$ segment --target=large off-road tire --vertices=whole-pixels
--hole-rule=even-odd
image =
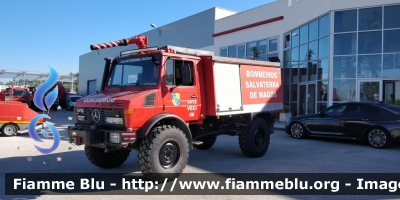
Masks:
[[[368,130],[366,134],[366,139],[371,146],[378,149],[388,148],[391,144],[390,139],[390,134],[386,133],[388,132],[380,128],[373,128],[369,130]]]
[[[250,128],[246,127],[242,128],[243,132],[239,134],[239,143],[242,153],[247,156],[255,158],[256,157],[260,157],[264,155],[268,149],[270,140],[270,130],[268,124],[264,119],[260,118],[255,118],[257,119],[254,119]]]
[[[16,134],[17,134],[18,130],[18,127],[14,124],[8,123],[10,124],[4,124],[1,128],[1,133],[2,133],[6,136],[12,136]]]
[[[111,151],[106,153],[104,148],[101,148],[85,145],[85,153],[87,157],[91,163],[98,167],[107,169],[114,168],[115,168],[123,164],[129,156],[129,155],[131,151],[130,149],[122,149]]]
[[[186,166],[189,155],[189,147],[188,140],[182,130],[174,126],[168,125],[164,125],[153,128],[140,142],[138,150],[138,161],[142,174],[146,177],[154,181],[164,181],[167,177],[169,182],[170,181],[178,177]]]
[[[203,143],[199,145],[194,145],[194,148],[201,150],[206,150],[211,148],[214,144],[217,138],[217,135],[213,134],[211,135],[209,135],[201,137],[198,139],[196,140],[200,141],[204,142]]]

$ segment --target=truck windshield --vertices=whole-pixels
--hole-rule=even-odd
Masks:
[[[14,92],[13,96],[23,96],[24,92],[24,90],[14,90]]]
[[[152,55],[148,55],[118,60],[114,67],[112,69],[110,77],[107,86],[110,87],[138,86],[156,86],[159,81],[159,75],[160,71],[158,66],[153,61],[155,58],[160,63],[160,54],[156,54]]]

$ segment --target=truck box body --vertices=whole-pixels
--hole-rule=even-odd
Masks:
[[[260,112],[277,110],[281,110],[283,106],[282,100],[281,78],[280,67],[279,63],[264,62],[249,60],[230,58],[215,56],[202,56],[202,62],[204,63],[203,67],[205,91],[206,113],[207,116],[219,116],[246,113]]]

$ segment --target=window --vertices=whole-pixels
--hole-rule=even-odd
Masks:
[[[347,33],[345,34],[336,34],[334,37],[334,55],[345,55],[356,54],[356,42],[357,34],[355,33]]]
[[[17,96],[23,96],[24,92],[24,90],[14,90],[14,94],[12,95]]]
[[[325,116],[328,117],[340,116],[343,115],[343,111],[346,109],[347,105],[335,105],[337,106],[333,106],[325,110],[324,113]]]
[[[266,61],[267,59],[267,40],[259,40],[261,41],[257,41],[257,52],[258,56],[257,56],[256,60],[261,60]]]
[[[400,29],[396,29],[398,30],[385,30],[384,33],[384,37],[383,46],[384,50],[382,50],[386,53],[393,52],[400,52]]]
[[[257,55],[255,55],[255,52],[257,52],[256,49],[257,51],[257,46],[256,48],[257,43],[255,42],[249,42],[251,43],[247,43],[246,48],[247,48],[246,51],[246,55],[247,53],[246,58],[249,59],[254,60]]]
[[[381,78],[381,65],[382,67],[381,55],[364,55],[362,56],[358,56],[358,71],[357,77],[360,78]]]
[[[295,29],[297,30],[293,30],[291,36],[292,34],[292,42],[291,46],[294,47],[298,46],[299,44],[299,29]]]
[[[359,31],[368,30],[382,29],[382,7],[375,7],[377,8],[372,8],[360,9],[359,12]]]
[[[222,48],[220,51],[220,56],[224,57],[228,57],[226,56],[228,55],[227,48]]]
[[[314,21],[309,23],[309,41],[310,41],[314,40],[318,38],[318,20],[314,20]]]
[[[246,58],[246,54],[245,53],[246,50],[245,47],[246,49],[245,45],[239,45],[238,48],[238,57],[237,55],[238,58],[245,59]]]
[[[335,14],[334,21],[335,19],[334,26],[334,31],[335,33],[340,32],[347,32],[356,31],[357,29],[357,10],[351,10],[347,11],[343,11],[335,12]]]
[[[305,43],[308,42],[308,24],[305,25],[300,28],[300,45]]]
[[[277,45],[278,41],[277,39],[270,39],[269,42],[269,52],[274,52],[278,50],[277,47],[278,49],[278,43]]]
[[[175,85],[184,86],[193,86],[194,84],[194,78],[193,74],[194,72],[193,67],[193,63],[188,61],[176,60],[169,59],[167,60],[166,69],[165,84],[169,86],[177,86]],[[184,66],[185,65],[189,65],[190,67],[190,75],[192,78],[192,82],[188,84],[182,84],[183,79],[182,78],[182,66]]]
[[[325,36],[329,34],[330,24],[329,20],[330,22],[329,14],[328,14],[324,16],[319,19],[319,37],[321,37]]]
[[[350,116],[378,116],[380,112],[381,111],[373,106],[367,105],[360,105],[352,104],[354,105],[349,105],[344,112],[345,115]]]
[[[318,57],[321,58],[325,58],[329,56],[329,36],[322,38],[319,40]]]
[[[382,31],[370,31],[366,32],[359,32],[358,39],[358,53],[361,54],[380,53],[382,52]]]
[[[290,34],[286,34],[288,35],[285,35],[285,44],[284,48],[288,48],[291,47],[291,42],[290,37],[291,39]]]
[[[354,79],[349,79],[345,80],[334,80],[333,83],[333,101],[355,101],[356,97],[356,80]]]
[[[400,28],[400,5],[395,5],[397,6],[388,6],[384,7],[384,27],[385,29],[396,28]]]
[[[237,51],[236,53],[237,49],[237,46],[236,45],[228,47],[228,57],[232,58],[236,58],[237,56]]]
[[[117,63],[112,69],[111,75],[107,86],[110,87],[141,86],[157,86],[159,79],[159,66],[155,65],[155,60],[161,60],[159,54],[151,56],[140,56],[132,58],[117,60]]]

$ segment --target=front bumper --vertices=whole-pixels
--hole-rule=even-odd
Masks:
[[[111,147],[118,148],[126,147],[127,145],[136,142],[136,131],[128,132],[130,131],[125,131],[109,129],[100,129],[95,126],[81,126],[68,126],[68,135],[70,142],[75,145],[86,145],[102,147],[107,148]],[[109,135],[111,132],[119,135],[121,139],[119,143],[114,143],[110,142]]]

